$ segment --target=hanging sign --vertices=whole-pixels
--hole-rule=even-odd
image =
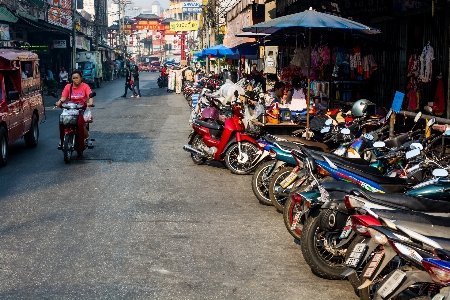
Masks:
[[[199,25],[198,21],[179,21],[175,22],[170,22],[170,30],[173,31],[196,31],[199,29]]]
[[[184,2],[182,8],[182,12],[185,13],[200,13],[202,12],[201,5],[200,3],[196,2]]]
[[[67,48],[66,41],[67,40],[53,40],[53,48],[58,49],[63,49]]]
[[[396,91],[393,102],[392,106],[392,110],[397,113],[399,113],[401,109],[405,94],[398,91]]]

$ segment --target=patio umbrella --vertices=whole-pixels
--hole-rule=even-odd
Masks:
[[[291,28],[289,29],[309,28],[309,42],[308,49],[310,60],[311,58],[311,33],[312,29],[316,30],[325,29],[333,29],[344,32],[353,33],[376,34],[381,32],[377,29],[373,28],[360,23],[336,16],[318,12],[310,8],[310,9],[302,12],[285,16],[260,23],[241,29],[245,32],[266,33],[272,34],[282,29]],[[308,82],[307,105],[307,129],[309,128],[310,92],[310,68],[311,62],[308,65]]]
[[[234,53],[231,49],[221,44],[214,46],[203,50],[202,52],[206,55],[210,55],[218,57],[223,57],[229,55],[233,55]]]
[[[205,56],[206,55],[202,52],[204,51],[200,51],[192,54],[194,55],[192,56],[201,57]]]

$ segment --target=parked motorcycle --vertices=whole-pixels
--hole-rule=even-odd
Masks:
[[[261,149],[266,145],[260,145],[251,137],[245,133],[245,127],[242,121],[242,108],[238,100],[238,92],[235,93],[236,100],[231,106],[232,117],[226,118],[224,124],[212,124],[196,119],[192,122],[193,132],[189,135],[188,144],[182,148],[191,153],[191,157],[195,164],[202,164],[207,160],[224,161],[225,165],[232,173],[241,175],[250,173],[268,154]]]

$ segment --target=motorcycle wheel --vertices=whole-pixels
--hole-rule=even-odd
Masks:
[[[345,255],[337,255],[334,253],[330,252],[330,246],[327,246],[335,234],[339,235],[339,233],[334,233],[326,232],[320,229],[320,210],[316,210],[310,214],[303,228],[303,231],[301,237],[301,246],[303,257],[314,273],[326,279],[342,279],[341,275],[347,268],[344,264]],[[334,250],[339,251],[340,249]]]
[[[261,204],[266,205],[273,205],[270,199],[269,192],[269,188],[270,180],[275,172],[271,170],[277,162],[276,160],[270,160],[262,163],[256,168],[252,178],[252,189],[254,194]]]
[[[194,163],[198,165],[199,165],[203,164],[206,160],[206,158],[205,158],[193,153],[191,153],[191,157]],[[192,142],[192,147],[196,149],[199,149],[199,145],[203,143],[202,136],[198,134],[194,137],[194,138]]]
[[[274,192],[277,187],[281,187],[280,184],[283,180],[289,176],[294,168],[294,167],[290,166],[286,166],[277,172],[272,178],[270,182],[269,189],[269,194],[271,201],[278,212],[283,213],[284,208],[285,204],[289,197],[284,195],[278,195]],[[298,170],[298,176],[291,185],[290,185],[285,189],[286,193],[290,193],[291,188],[297,188],[299,183],[300,178],[302,178],[304,174],[305,170]]]
[[[243,156],[242,160],[243,161],[239,162],[239,150],[238,143],[235,143],[230,146],[226,152],[225,157],[225,164],[228,169],[234,174],[241,175],[245,175],[250,173],[253,169],[252,163],[255,159],[259,150],[257,146],[252,143],[244,141],[245,142],[241,142],[241,149]]]
[[[64,160],[66,164],[70,163],[72,159],[73,146],[74,140],[74,134],[72,133],[71,133],[64,135],[63,151],[64,155]]]

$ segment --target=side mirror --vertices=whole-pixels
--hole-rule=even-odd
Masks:
[[[448,171],[444,169],[435,169],[434,171],[433,169],[432,175],[435,177],[447,177],[448,175]]]
[[[427,127],[431,127],[436,121],[436,120],[437,119],[434,118],[430,119],[427,123]]]
[[[425,106],[424,109],[425,112],[429,114],[432,114],[433,112],[432,108],[429,106]]]
[[[330,131],[330,127],[327,126],[321,129],[321,133],[328,133]]]
[[[422,115],[422,112],[421,112],[417,113],[417,114],[414,119],[414,121],[416,124],[421,117]]]
[[[350,134],[350,130],[347,128],[345,128],[341,130],[341,133],[345,135],[349,135]]]
[[[385,146],[385,142],[381,141],[378,141],[374,143],[373,146],[375,148],[384,148]]]
[[[17,91],[9,91],[8,94],[8,100],[11,101],[15,101],[19,99],[19,92]]]
[[[325,121],[325,125],[330,126],[332,123],[333,122],[332,119],[328,119]]]
[[[96,96],[96,92],[92,92],[89,96],[89,98],[92,98]]]
[[[374,138],[372,134],[368,133],[366,134],[364,134],[363,137],[367,140],[372,141]]]
[[[419,143],[413,143],[410,145],[410,149],[413,149],[411,150],[416,149],[423,150],[423,145]]]
[[[421,151],[420,149],[414,149],[412,150],[411,150],[407,152],[406,153],[406,159],[409,159],[419,155]]]

